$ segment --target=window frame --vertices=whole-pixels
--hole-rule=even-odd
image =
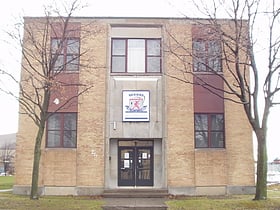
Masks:
[[[222,149],[226,148],[225,133],[225,118],[224,113],[194,113],[194,141],[195,149]],[[196,115],[206,115],[207,117],[207,129],[196,129]],[[207,133],[207,146],[203,147],[204,146],[198,146],[197,141],[196,134],[199,132],[203,132]],[[223,121],[223,125],[222,125],[220,130],[218,129],[212,129],[212,116],[218,116],[218,115],[222,116]],[[212,142],[214,142],[213,138],[212,140],[212,134],[214,133],[222,133],[223,142],[223,146],[212,146]]]
[[[160,38],[111,38],[111,51],[110,60],[111,58],[110,73],[113,74],[161,74],[162,72],[162,39]],[[144,50],[145,55],[144,62],[144,71],[129,71],[128,66],[128,60],[129,54],[128,56],[129,51],[128,46],[129,40],[143,40],[145,41],[144,46],[145,49]],[[160,45],[159,51],[159,55],[156,55],[148,54],[148,41],[150,41],[151,40],[158,40]],[[124,40],[125,45],[124,48],[124,55],[115,55],[113,54],[114,48],[113,50],[114,43],[113,45],[114,40]],[[123,58],[124,58],[124,71],[113,71],[113,58],[118,58],[116,57]],[[159,71],[148,71],[148,62],[149,58],[158,58],[159,60]]]
[[[77,125],[78,120],[78,116],[77,112],[56,112],[54,113],[50,113],[48,114],[49,116],[46,123],[46,148],[66,148],[73,149],[77,148],[77,128],[78,124]],[[71,114],[75,116],[75,127],[76,129],[65,129],[65,115],[68,115],[66,114]],[[70,131],[75,133],[75,145],[73,146],[65,146],[65,131]],[[57,146],[49,146],[49,132],[54,132],[57,131],[59,132],[59,145]],[[49,129],[50,117],[54,116],[55,115],[59,115],[59,125],[60,125],[58,129]]]
[[[76,37],[71,37],[63,39],[58,37],[52,37],[51,40],[51,56],[52,62],[55,56],[55,61],[52,65],[52,71],[55,73],[66,72],[70,73],[75,72],[79,72],[80,68],[80,38]],[[78,45],[75,49],[76,52],[72,52],[74,51],[68,48],[72,45],[67,43],[70,42],[73,40],[75,40],[72,44],[78,43]],[[61,55],[62,57],[62,64],[58,66],[59,70],[56,70],[56,63]],[[54,52],[54,46],[56,44],[58,45],[56,50]],[[74,65],[78,66],[75,68],[69,68],[69,66],[76,66]],[[75,58],[68,61],[69,57]],[[60,43],[63,46],[59,46]],[[54,43],[55,39],[56,40],[55,44]],[[62,67],[61,69],[59,68]]]
[[[199,73],[206,72],[210,72],[221,73],[223,72],[222,63],[222,44],[220,40],[218,39],[203,39],[199,38],[195,39],[195,37],[192,41],[192,49],[193,57],[192,55],[193,61],[193,72]],[[203,44],[204,51],[202,53],[201,51],[197,52],[197,48],[195,48],[196,43]],[[213,60],[213,59],[218,62],[218,66],[216,70],[216,68],[212,68],[210,61]],[[213,53],[210,53],[212,48],[211,47],[212,43],[218,43],[213,46],[218,49],[217,53],[211,54]],[[200,67],[200,65],[202,66],[204,67]],[[203,60],[202,61],[202,62],[199,61]]]

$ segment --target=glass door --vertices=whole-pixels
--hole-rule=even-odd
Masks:
[[[121,186],[134,186],[135,184],[135,149],[131,147],[119,147],[119,153],[118,180],[118,185]]]
[[[153,148],[149,148],[136,148],[137,154],[136,174],[136,186],[153,186],[153,157],[152,153]]]
[[[153,146],[147,145],[148,146],[142,144],[138,144],[134,141],[132,142],[126,142],[126,145],[132,145],[130,146],[122,146],[121,147],[119,143],[118,152],[118,186],[153,186]]]

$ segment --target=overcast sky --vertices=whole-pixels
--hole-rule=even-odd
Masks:
[[[89,6],[82,10],[78,16],[110,16],[127,17],[131,16],[142,17],[182,17],[185,15],[192,17],[196,15],[195,8],[190,6],[192,1],[193,0],[84,0],[83,2]],[[5,31],[11,31],[19,21],[22,16],[44,16],[44,5],[53,5],[55,1],[51,0],[7,0],[0,8],[0,68],[9,69],[13,72],[20,72],[20,51],[14,49],[11,45],[11,43],[6,43],[7,39],[8,41]],[[0,134],[14,133],[17,132],[18,122],[18,105],[13,99],[4,96],[0,92]],[[280,107],[273,108],[273,113],[270,117],[269,130],[269,143],[268,141],[269,156],[270,160],[280,156],[279,148],[280,144],[279,134],[277,132],[279,129]],[[269,0],[264,0],[264,2],[269,2]]]
[[[82,16],[128,16],[173,17],[183,16],[177,8],[182,8],[178,5],[185,5],[187,1],[181,0],[176,0],[171,3],[167,0],[140,0],[142,1],[134,0],[86,0],[81,4],[89,5],[79,12],[73,15]],[[12,72],[19,72],[20,68],[20,50],[15,50],[6,32],[9,32],[15,28],[15,24],[19,23],[23,16],[44,16],[44,7],[50,5],[54,5],[53,0],[8,0],[0,8],[0,68],[7,69]],[[18,115],[17,108],[18,106],[12,98],[6,97],[0,91],[0,134],[12,133],[17,132],[17,121]],[[10,82],[4,85],[9,86]]]

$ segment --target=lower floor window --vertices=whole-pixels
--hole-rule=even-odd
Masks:
[[[77,142],[77,113],[54,113],[48,118],[47,125],[47,139],[46,146],[50,148],[76,148]]]
[[[194,115],[195,125],[195,148],[224,148],[225,146],[224,133],[224,115],[222,114],[203,114],[197,113]]]

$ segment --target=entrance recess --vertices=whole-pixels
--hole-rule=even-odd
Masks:
[[[138,140],[140,141],[134,140],[136,141],[119,141],[118,152],[118,186],[153,186],[153,141],[144,141]]]

